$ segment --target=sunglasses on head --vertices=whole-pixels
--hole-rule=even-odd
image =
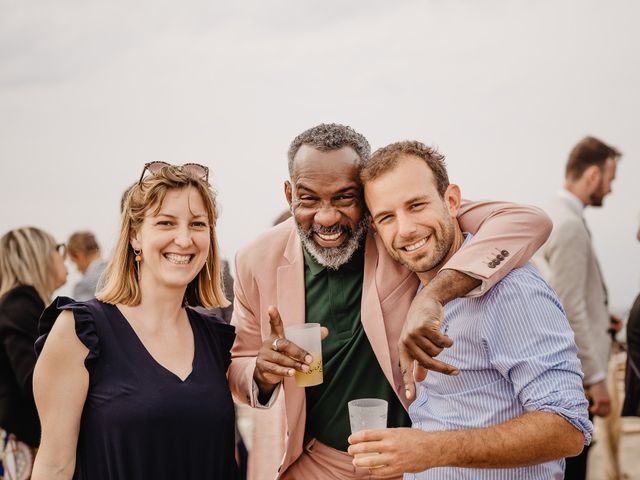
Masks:
[[[184,172],[189,173],[202,179],[206,182],[208,182],[208,174],[209,170],[208,167],[195,163],[186,163],[180,166],[174,165],[161,161],[153,161],[145,164],[140,178],[138,183],[141,183],[147,171],[151,174],[154,175],[158,174],[163,168],[172,166]]]

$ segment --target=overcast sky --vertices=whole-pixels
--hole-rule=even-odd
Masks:
[[[447,158],[451,178],[467,198],[512,200],[544,206],[562,184],[564,163],[571,147],[587,133],[597,136],[624,151],[613,193],[602,208],[586,212],[615,310],[627,310],[640,288],[640,244],[634,239],[639,220],[640,138],[638,131],[640,68],[640,4],[634,1],[542,0],[537,1],[459,0],[398,1],[360,0],[285,1],[281,0],[234,2],[145,0],[141,1],[0,0],[0,158],[2,169],[0,231],[31,224],[46,229],[62,241],[77,228],[96,231],[104,250],[109,253],[117,233],[120,193],[138,177],[146,161],[197,162],[209,165],[222,209],[218,234],[224,256],[232,258],[238,248],[266,229],[286,205],[282,191],[286,173],[286,149],[295,135],[320,122],[347,123],[366,135],[375,149],[395,140],[413,138],[438,146]]]

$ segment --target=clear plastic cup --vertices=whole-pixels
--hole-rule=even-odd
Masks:
[[[348,403],[349,416],[351,428],[351,432],[355,433],[359,431],[373,429],[382,429],[387,428],[387,417],[388,405],[387,400],[371,398],[351,400]],[[377,455],[379,454],[378,453],[370,453],[356,454],[355,457],[359,458]]]

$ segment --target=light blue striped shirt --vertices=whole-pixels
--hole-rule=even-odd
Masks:
[[[448,376],[431,371],[418,386],[417,397],[408,410],[414,427],[428,431],[445,431],[487,427],[502,423],[531,411],[556,412],[585,434],[585,445],[590,441],[593,428],[587,413],[588,404],[583,391],[582,374],[572,331],[557,296],[531,265],[515,269],[482,297],[455,299],[446,305],[442,329],[454,342],[452,347],[444,350],[437,359],[459,367],[459,376]],[[542,479],[564,479],[565,459],[527,467],[503,469],[436,468],[417,474],[405,474],[404,480],[449,479],[489,479],[493,480]]]

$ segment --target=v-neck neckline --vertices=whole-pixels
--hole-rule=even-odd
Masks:
[[[184,379],[158,361],[151,353],[140,338],[131,324],[124,314],[116,305],[112,305],[121,319],[135,339],[135,340],[144,353],[156,367],[172,376],[183,384],[187,382],[194,373],[198,350],[196,334],[193,320],[188,308],[185,309],[191,330],[194,344],[193,357],[191,363],[191,370]]]

